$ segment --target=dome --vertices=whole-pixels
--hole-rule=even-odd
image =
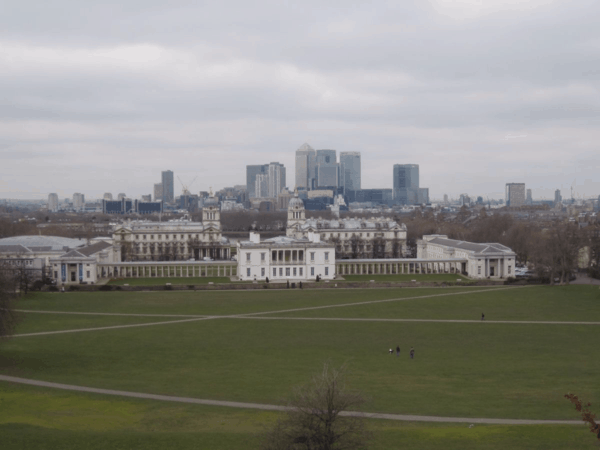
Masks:
[[[290,201],[288,207],[288,209],[299,208],[304,208],[304,204],[302,200],[298,197],[297,192],[292,199]]]
[[[214,197],[209,197],[204,200],[204,207],[213,206],[218,206],[218,202],[216,198]]]

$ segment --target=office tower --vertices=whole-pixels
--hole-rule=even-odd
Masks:
[[[161,201],[163,198],[163,187],[162,183],[157,183],[155,184],[154,185],[154,201]]]
[[[530,205],[533,203],[532,196],[532,191],[531,189],[527,189],[526,192],[526,204]]]
[[[277,162],[271,162],[268,166],[268,197],[276,198],[285,186],[286,182],[286,171],[284,165]]]
[[[526,200],[525,183],[506,183],[506,202],[507,206],[516,207],[523,206]]]
[[[58,203],[59,203],[58,199],[58,195],[55,193],[50,193],[48,196],[48,211],[53,212],[57,212],[58,210]]]
[[[449,202],[448,195],[446,194],[444,194],[444,201],[443,199],[444,204],[448,204]]]
[[[152,197],[149,193],[148,195],[142,195],[141,197],[141,201],[144,202],[150,202],[152,201]]]
[[[316,150],[316,164],[317,186],[319,188],[329,187],[336,188],[339,186],[339,165],[336,160],[336,150]]]
[[[340,184],[344,189],[345,194],[349,191],[356,191],[361,190],[361,157],[360,152],[340,152]]]
[[[419,166],[415,164],[397,164],[393,166],[393,189],[394,203],[399,204],[414,204],[418,202],[419,178]]]
[[[296,150],[295,161],[295,188],[310,190],[316,186],[316,151],[306,143]]]
[[[254,198],[264,198],[269,196],[269,178],[268,174],[257,174],[255,177]]]
[[[124,193],[119,193],[117,199],[120,201],[126,198],[126,194]]]
[[[257,175],[264,174],[268,174],[268,165],[247,165],[246,168],[246,186],[248,198],[253,198],[260,197],[262,196],[256,194],[256,179]]]
[[[555,204],[561,203],[562,202],[562,198],[561,191],[558,189],[556,189],[555,192],[555,198],[554,200]]]
[[[113,198],[112,193],[104,193],[103,198],[103,199],[111,201],[112,199],[113,201]]]
[[[174,183],[173,172],[169,170],[162,172],[163,197],[164,202],[170,203],[174,202]]]
[[[84,194],[78,193],[74,193],[73,196],[73,208],[76,210],[80,210],[84,208],[85,202]]]

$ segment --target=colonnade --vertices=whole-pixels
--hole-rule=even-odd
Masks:
[[[237,262],[215,262],[205,263],[189,262],[173,263],[143,262],[137,262],[133,263],[124,263],[98,264],[97,269],[98,278],[104,278],[108,277],[117,278],[158,278],[181,277],[229,277],[237,275]]]
[[[427,273],[431,274],[450,273],[460,273],[466,270],[466,260],[442,261],[433,260],[425,261],[405,260],[388,260],[382,261],[356,260],[354,261],[344,260],[336,262],[336,274],[340,275],[385,274],[423,274]]]

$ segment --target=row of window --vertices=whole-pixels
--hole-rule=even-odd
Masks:
[[[261,261],[266,261],[266,252],[262,252],[260,253],[261,257]],[[247,251],[246,256],[246,261],[249,262],[251,261],[251,253]],[[314,261],[315,259],[315,252],[309,252],[310,254],[310,261]],[[329,261],[329,252],[324,252],[324,257],[325,261]],[[303,251],[300,251],[300,262],[303,258]]]
[[[292,277],[300,276],[300,277],[304,276],[302,267],[298,268],[292,268],[286,267],[288,268],[272,268],[272,277],[277,277],[278,272],[280,277],[284,277],[284,272],[286,277],[294,276]],[[261,277],[266,277],[266,269],[261,267]],[[310,276],[315,276],[315,268],[311,266],[310,271]],[[329,267],[324,267],[325,276],[329,276]],[[251,278],[251,270],[249,267],[247,270],[247,276]]]
[[[32,266],[33,264],[33,260],[18,260],[7,259],[2,261],[2,262],[8,264],[6,265],[11,265],[22,266],[20,265],[27,266]]]
[[[140,240],[140,236],[142,236],[142,240],[148,240],[146,239],[154,240],[154,234],[147,235],[145,234],[141,235],[136,233],[135,238],[136,240]],[[180,240],[184,240],[189,239],[189,240],[194,239],[194,234],[188,234],[187,239],[185,234],[180,234]],[[177,234],[172,234],[172,239],[177,241]],[[161,240],[163,235],[158,233],[157,240]],[[165,240],[169,240],[170,234],[165,234]],[[200,234],[195,234],[195,239],[200,239]],[[202,232],[202,238],[205,238],[205,234]],[[125,235],[122,235],[122,239],[125,240]]]
[[[326,233],[322,233],[320,234],[322,239],[326,239],[327,237],[332,238],[342,238],[341,233],[337,232],[339,233]],[[351,237],[367,237],[367,238],[371,237],[371,233],[364,233],[360,232],[362,233],[351,233]],[[384,233],[373,233],[373,237],[384,237]],[[349,233],[344,233],[344,237],[347,238],[349,237]],[[394,232],[394,237],[397,237],[397,231]]]

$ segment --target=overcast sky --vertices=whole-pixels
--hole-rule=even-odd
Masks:
[[[525,182],[535,198],[553,197],[555,188],[563,189],[563,195],[596,196],[600,195],[600,94],[600,2],[596,0],[523,0],[285,1],[82,0],[4,1],[0,14],[0,198],[43,198],[55,191],[61,198],[80,191],[90,198],[123,192],[132,197],[150,193],[162,170],[174,170],[177,195],[181,192],[178,176],[186,183],[198,176],[190,191],[194,192],[245,183],[245,165],[278,161],[286,165],[289,188],[294,188],[294,151],[305,142],[316,148],[362,152],[362,188],[392,188],[392,164],[420,164],[421,187],[429,187],[432,199],[464,193],[502,198],[506,182]]]

